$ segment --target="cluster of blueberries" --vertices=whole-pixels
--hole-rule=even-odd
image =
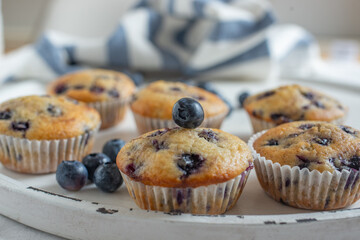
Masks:
[[[94,182],[97,187],[103,191],[111,193],[116,191],[122,184],[123,180],[119,171],[116,165],[116,158],[119,151],[126,143],[120,139],[114,139],[105,143],[103,147],[102,153],[91,153],[83,158],[82,162],[76,161],[63,161],[58,167],[56,173],[56,180],[61,187],[67,190],[74,191],[78,191],[86,184],[87,180]]]

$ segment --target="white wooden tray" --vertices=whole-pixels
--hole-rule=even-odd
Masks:
[[[249,239],[358,239],[360,232],[360,201],[346,209],[334,211],[318,212],[298,209],[286,206],[274,201],[264,193],[257,181],[254,170],[251,174],[244,191],[235,207],[224,215],[216,216],[195,216],[190,214],[172,215],[159,212],[150,212],[139,209],[131,199],[124,185],[114,194],[107,194],[100,191],[92,184],[88,185],[79,192],[68,192],[57,185],[54,174],[42,175],[31,175],[15,173],[3,168],[0,164],[0,213],[17,221],[40,230],[70,239],[202,239],[218,239],[222,238]],[[307,83],[307,85],[327,93],[342,101],[350,107],[350,112],[346,123],[360,130],[360,95],[357,90]],[[96,141],[94,151],[100,151],[104,143],[111,138],[121,138],[125,140],[129,140],[137,136],[135,125],[130,112],[124,122],[117,127],[100,132]],[[251,134],[251,125],[244,111],[237,109],[224,123],[222,129],[235,135],[247,141]],[[215,83],[219,90],[235,104],[237,95],[244,90],[249,90],[253,93],[280,84],[290,83],[287,81],[265,85],[261,83]],[[0,88],[0,101],[16,96],[32,94],[44,94],[44,87],[40,84],[31,82]]]

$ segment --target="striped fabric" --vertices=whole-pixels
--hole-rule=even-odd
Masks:
[[[143,0],[122,16],[117,27],[112,35],[97,39],[81,38],[57,32],[47,32],[33,45],[21,50],[22,64],[16,64],[9,67],[5,72],[0,70],[0,80],[4,80],[34,77],[45,79],[51,79],[59,75],[74,71],[86,66],[120,69],[127,68],[146,71],[177,71],[188,76],[195,76],[201,74],[223,77],[237,78],[243,76],[248,76],[256,78],[265,78],[271,70],[271,60],[269,46],[268,29],[275,22],[271,7],[266,0]],[[293,45],[299,40],[295,39]]]

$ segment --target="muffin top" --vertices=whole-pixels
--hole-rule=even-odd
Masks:
[[[277,162],[281,165],[288,165],[292,167],[298,166],[300,169],[307,168],[310,170],[318,170],[319,172],[339,170],[340,171],[344,169],[349,170],[354,169],[359,171],[360,165],[360,131],[354,129],[350,127],[323,122],[303,121],[283,124],[269,130],[255,141],[253,145],[254,149],[262,156],[269,160]]]
[[[278,124],[294,121],[308,120],[319,121],[330,121],[344,117],[347,111],[347,108],[336,100],[330,97],[309,88],[297,85],[287,85],[268,91],[251,96],[245,100],[244,107],[251,116],[270,122]]]
[[[63,97],[37,96],[26,96],[9,100],[0,104],[0,134],[33,140],[49,140],[71,138],[85,133],[98,127],[100,123],[100,117],[97,111],[80,103],[77,103],[73,100],[69,100]]]
[[[117,165],[121,171],[135,181],[139,181],[147,185],[152,185],[166,187],[194,187],[210,185],[224,182],[234,178],[252,166],[252,158],[250,150],[244,142],[237,137],[219,130],[203,128],[191,129],[173,128],[171,129],[161,129],[143,135],[129,142],[122,148],[117,157]]]
[[[135,90],[135,86],[131,79],[126,75],[122,73],[108,70],[96,69],[90,69],[67,74],[62,76],[49,85],[48,93],[52,95],[61,95],[87,103],[107,101],[129,98]]]
[[[226,114],[229,110],[227,106],[219,97],[214,94],[197,87],[188,85],[180,82],[175,82],[157,81],[150,84],[137,93],[134,100],[131,104],[131,107],[134,112],[143,116],[153,118],[168,119],[172,119],[172,109],[175,103],[180,99],[186,97],[190,97],[196,99],[202,106],[204,110],[205,118],[221,114]]]

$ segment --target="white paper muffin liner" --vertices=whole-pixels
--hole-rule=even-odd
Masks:
[[[330,172],[326,171],[322,173],[316,170],[310,171],[306,168],[300,170],[299,166],[293,167],[286,165],[282,166],[278,163],[274,163],[264,157],[260,156],[253,147],[253,142],[267,131],[263,131],[252,136],[248,143],[253,155],[255,168],[258,179],[265,192],[275,200],[294,207],[315,210],[329,210],[347,207],[357,201],[360,197],[360,182],[359,171],[348,171],[346,170]]]
[[[11,170],[23,173],[27,173],[38,174],[55,172],[59,164],[64,160],[76,160],[81,161],[83,157],[91,151],[98,128],[94,130],[89,131],[79,136],[67,139],[51,140],[31,140],[4,135],[0,135],[0,162],[7,168]]]
[[[166,120],[162,119],[145,117],[133,112],[134,117],[137,127],[139,133],[142,134],[155,130],[165,128],[170,128],[177,127],[176,123],[171,119],[172,120]],[[220,129],[221,125],[227,114],[227,113],[223,114],[220,114],[217,116],[205,118],[200,127]]]
[[[119,123],[124,119],[130,100],[130,98],[126,98],[128,99],[121,99],[102,102],[99,102],[87,103],[87,105],[95,109],[99,112],[101,119],[102,123],[100,129],[105,129],[114,126]]]
[[[251,168],[236,177],[223,183],[215,184],[193,188],[172,188],[146,185],[140,182],[134,181],[125,174],[121,172],[123,178],[129,193],[139,207],[146,210],[150,210],[161,211],[171,213],[215,214],[221,214],[233,207],[236,203],[242,192],[250,172]]]
[[[250,115],[249,116],[253,129],[254,134],[255,133],[272,128],[273,128],[279,125],[274,123],[265,121],[261,119],[259,119]],[[346,116],[343,117],[332,121],[330,121],[330,123],[337,124],[342,124],[345,122]]]

